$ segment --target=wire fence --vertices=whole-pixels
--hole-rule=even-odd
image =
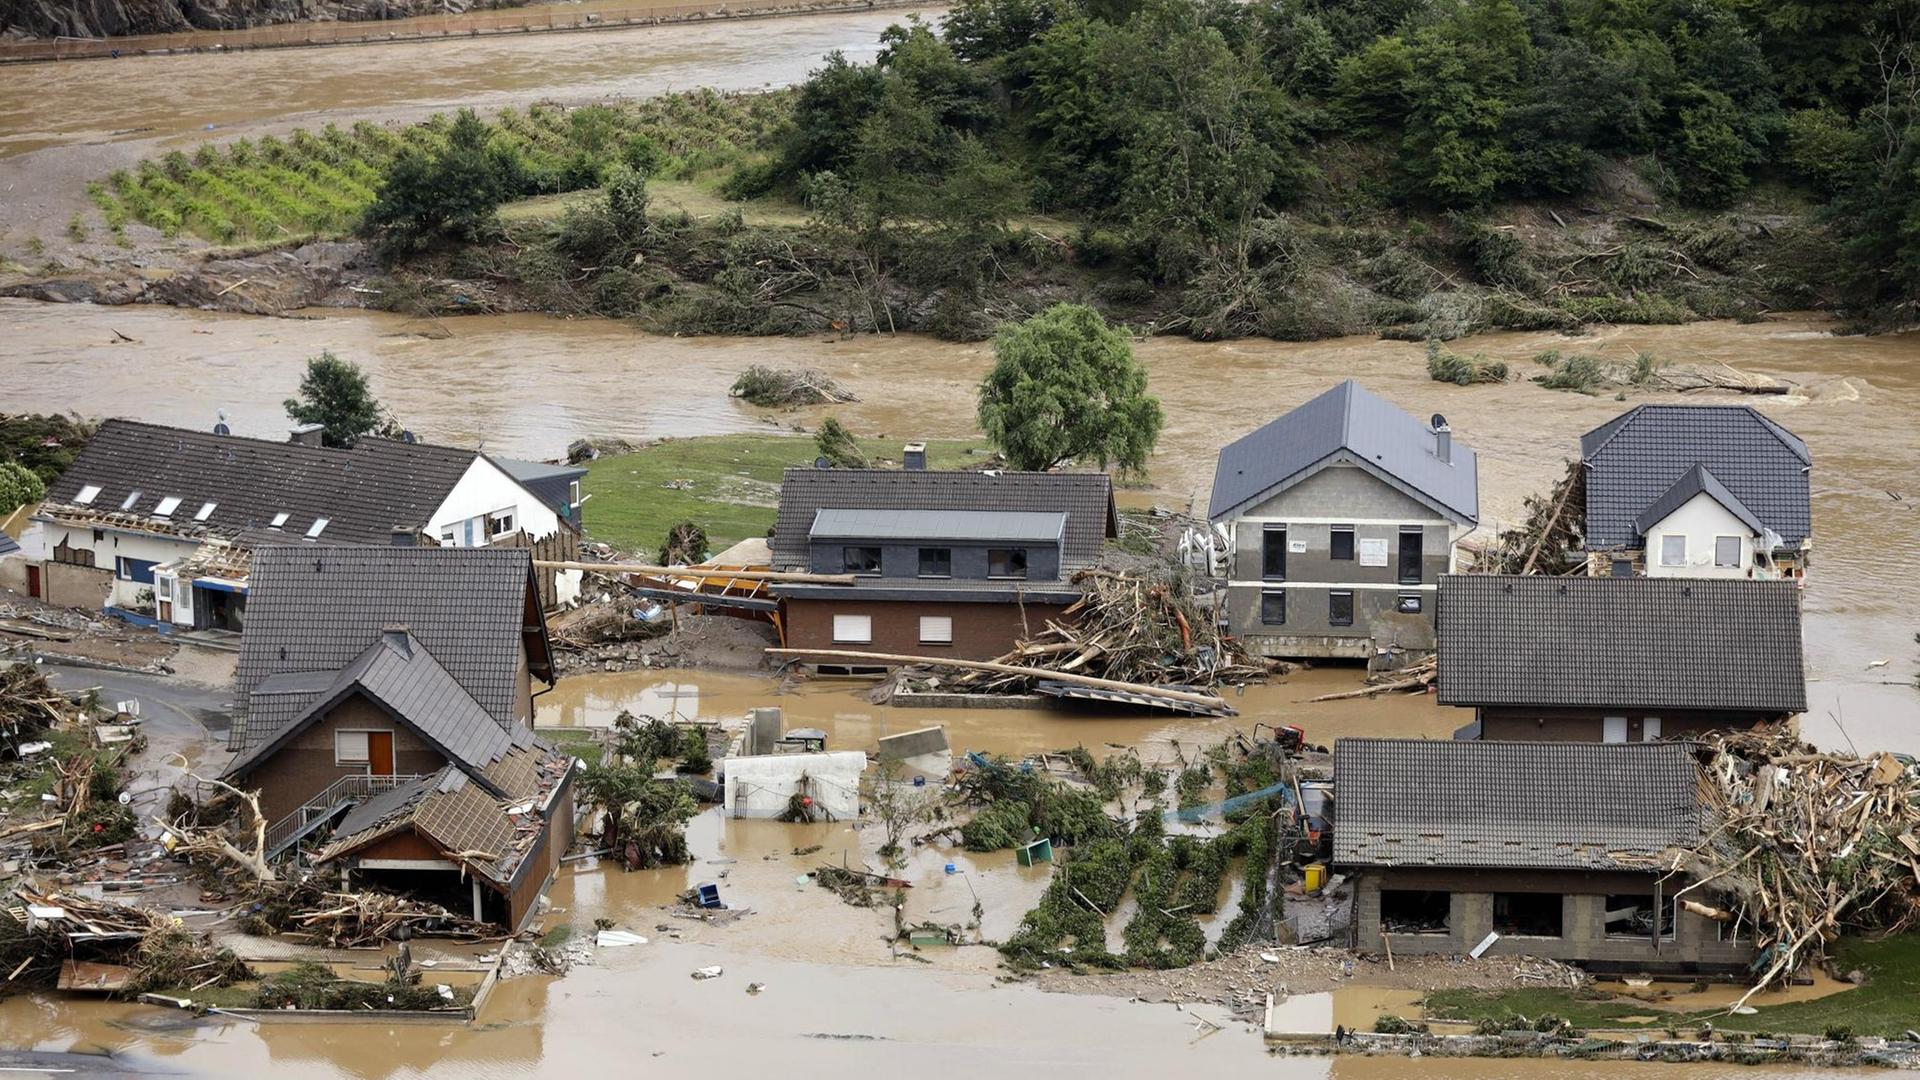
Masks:
[[[657,25],[700,20],[851,12],[923,5],[923,0],[817,0],[759,3],[639,4],[621,7],[578,8],[556,5],[373,21],[292,23],[233,30],[212,30],[105,38],[76,38],[0,43],[0,63],[112,58],[121,56],[424,41],[514,33],[553,32]]]

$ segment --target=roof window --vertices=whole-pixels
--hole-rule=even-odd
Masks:
[[[165,497],[159,502],[154,511],[154,515],[158,517],[169,517],[179,506],[182,500],[180,497]]]
[[[88,485],[81,488],[75,497],[74,502],[82,505],[91,504],[100,493],[102,489],[96,485]]]
[[[313,539],[319,536],[329,523],[329,519],[325,517],[315,518],[315,520],[305,533],[306,539]]]
[[[274,529],[279,529],[283,527],[289,518],[289,513],[285,512],[279,512],[273,518],[269,526]]]
[[[217,507],[217,503],[212,501],[208,501],[203,503],[194,516],[194,520],[198,522],[203,522],[207,520]]]
[[[130,492],[120,505],[120,510],[124,511],[131,510],[140,497],[142,493],[137,489]]]

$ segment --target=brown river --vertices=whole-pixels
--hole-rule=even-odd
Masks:
[[[471,1027],[256,1025],[151,1008],[26,996],[0,1002],[0,1071],[18,1071],[7,1050],[76,1055],[32,1064],[50,1072],[262,1076],[710,1075],[720,1070],[803,1076],[882,1071],[932,1077],[977,1075],[983,1068],[1062,1076],[1208,1075],[1437,1080],[1721,1079],[1754,1074],[1736,1067],[1382,1059],[1269,1059],[1242,1024],[1208,1035],[1176,1007],[997,984],[990,949],[933,950],[933,964],[896,961],[885,941],[892,914],[852,908],[795,877],[816,864],[869,857],[877,839],[845,826],[726,822],[710,811],[690,826],[695,865],[632,875],[583,863],[562,870],[550,925],[608,918],[653,940],[644,946],[606,950],[564,978],[505,982]],[[768,419],[726,397],[733,376],[753,362],[822,367],[862,398],[835,410],[856,429],[900,438],[973,435],[972,390],[991,359],[987,348],[917,339],[657,339],[615,323],[509,316],[451,320],[452,338],[429,341],[396,316],[326,311],[311,319],[264,319],[153,308],[92,308],[0,300],[0,411],[58,410],[207,427],[223,408],[237,432],[275,438],[303,359],[327,348],[366,366],[381,397],[422,436],[521,456],[552,457],[580,434],[641,439],[762,429]],[[409,116],[448,106],[640,94],[696,85],[742,88],[792,81],[832,48],[868,55],[889,13],[406,45],[136,59],[0,69],[0,207],[63,221],[80,182],[170,142],[324,119]],[[1920,335],[1835,339],[1816,321],[1615,329],[1572,341],[1542,334],[1498,334],[1455,345],[1521,361],[1547,346],[1729,364],[1791,382],[1792,395],[1749,399],[1807,439],[1814,453],[1816,555],[1806,595],[1811,707],[1803,728],[1822,744],[1920,751],[1919,631],[1920,501]],[[1126,493],[1130,503],[1203,504],[1217,447],[1344,377],[1355,376],[1418,415],[1439,410],[1481,455],[1484,511],[1503,518],[1557,476],[1583,433],[1627,405],[1519,384],[1461,389],[1428,381],[1418,346],[1355,338],[1312,343],[1147,341],[1138,346],[1169,417],[1146,490]],[[1238,722],[886,709],[867,704],[856,686],[821,682],[776,697],[761,678],[680,672],[572,676],[540,701],[542,725],[602,725],[621,709],[717,718],[769,703],[849,749],[928,722],[948,724],[956,748],[1013,753],[1118,743],[1165,762],[1253,721],[1301,723],[1316,742],[1347,734],[1447,734],[1468,718],[1423,698],[1308,704],[1308,697],[1354,685],[1352,671],[1314,670],[1241,695]],[[931,846],[915,853],[906,919],[964,923],[978,902],[982,936],[1004,937],[1044,886],[1047,871]],[[672,920],[657,909],[683,888],[710,879],[753,914],[726,928]],[[688,971],[722,965],[723,978],[696,983]],[[806,410],[778,422],[818,421]]]

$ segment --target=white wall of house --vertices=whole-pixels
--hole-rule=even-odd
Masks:
[[[1745,578],[1753,565],[1755,537],[1749,528],[1715,499],[1703,491],[1649,529],[1645,537],[1646,573],[1650,576]],[[1737,538],[1739,545],[1735,566],[1716,565],[1716,542],[1723,537]],[[1677,546],[1684,542],[1684,555],[1676,560]]]
[[[139,593],[153,587],[148,583],[121,578],[119,560],[124,558],[160,564],[192,554],[200,546],[197,540],[101,529],[101,540],[94,540],[95,530],[89,527],[67,526],[49,522],[35,522],[22,539],[23,555],[36,561],[52,560],[54,548],[64,541],[68,547],[94,551],[94,566],[114,573],[108,601],[113,606],[130,608],[137,605]]]
[[[487,524],[490,516],[504,510],[513,511],[513,529],[538,538],[550,535],[561,526],[557,514],[534,494],[492,463],[477,455],[466,472],[430,518],[426,533],[441,543],[453,546],[485,546],[487,542]]]

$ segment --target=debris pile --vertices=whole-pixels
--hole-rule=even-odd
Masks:
[[[830,376],[816,369],[777,369],[755,364],[740,374],[730,389],[730,395],[761,407],[791,407],[854,402],[859,399]]]
[[[1465,356],[1447,349],[1436,340],[1429,340],[1426,347],[1429,376],[1432,380],[1464,386],[1479,383],[1505,383],[1511,371],[1505,362],[1490,359],[1483,352]]]
[[[1531,380],[1546,388],[1590,394],[1611,393],[1633,390],[1682,393],[1712,389],[1759,395],[1782,395],[1790,391],[1787,385],[1766,377],[1745,372],[1719,361],[1676,364],[1657,360],[1653,353],[1639,352],[1630,360],[1551,350],[1536,355],[1535,362],[1549,370]]]
[[[1519,524],[1501,531],[1490,547],[1479,553],[1473,573],[1524,575],[1528,574],[1561,575],[1582,573],[1585,569],[1584,536],[1585,519],[1584,466],[1577,460],[1570,463],[1562,479],[1545,495],[1530,496],[1525,500],[1526,516]]]
[[[1865,758],[1817,751],[1780,730],[1754,730],[1701,736],[1710,804],[1717,813],[1717,826],[1700,849],[1672,853],[1667,865],[1687,872],[1694,881],[1674,894],[1688,910],[1752,935],[1760,950],[1754,990],[1787,979],[1844,931],[1898,932],[1920,921],[1920,772],[1887,752]],[[1724,907],[1708,901],[1709,894],[1729,898]]]
[[[434,937],[466,942],[497,940],[504,936],[501,927],[458,915],[439,905],[376,891],[339,891],[315,876],[292,882],[266,883],[241,920],[241,930],[258,936],[279,935],[333,948],[361,948],[410,937]]]
[[[51,988],[84,963],[108,976],[97,988],[136,993],[152,990],[211,986],[250,979],[253,973],[230,950],[214,947],[206,937],[186,930],[176,919],[162,913],[63,892],[41,893],[23,885],[15,888],[14,903],[0,909],[0,962],[11,975],[0,983],[0,992]]]
[[[32,741],[50,726],[71,722],[77,713],[65,696],[54,689],[31,663],[15,663],[0,670],[0,735],[10,756],[19,757],[21,745]]]
[[[1369,672],[1365,680],[1366,685],[1359,689],[1323,694],[1310,699],[1313,703],[1373,696],[1388,693],[1423,693],[1437,681],[1437,656],[1428,658],[1398,669]]]
[[[344,1011],[439,1011],[457,1009],[471,1001],[473,988],[422,984],[421,972],[391,959],[386,963],[387,978],[379,983],[342,977],[327,965],[306,960],[261,979],[253,1002],[257,1008]]]

